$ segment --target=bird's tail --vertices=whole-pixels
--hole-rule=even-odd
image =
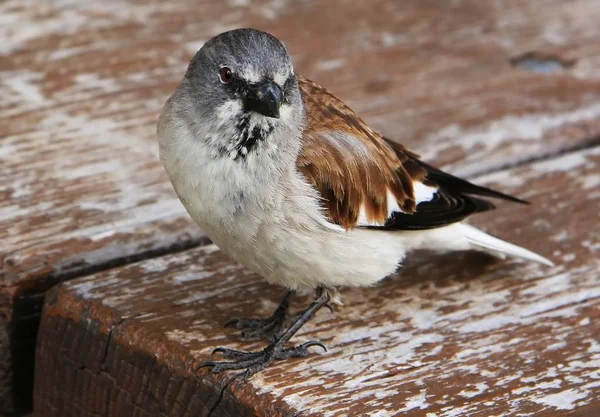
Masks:
[[[503,254],[536,262],[550,266],[554,266],[553,262],[529,250],[507,242],[492,236],[474,227],[467,224],[462,223],[457,225],[460,229],[461,233],[471,246],[477,249],[483,250],[497,256],[504,257]]]

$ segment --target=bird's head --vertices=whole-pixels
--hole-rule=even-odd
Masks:
[[[260,152],[262,147],[272,147],[278,144],[268,143],[271,139],[287,137],[297,140],[301,133],[304,117],[304,111],[298,83],[289,54],[283,44],[276,38],[264,32],[252,29],[238,29],[222,33],[206,42],[191,61],[180,89],[190,103],[192,115],[199,127],[200,137],[220,155],[236,159],[244,159],[254,152]]]

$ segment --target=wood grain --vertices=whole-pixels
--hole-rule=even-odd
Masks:
[[[3,285],[68,273],[181,243],[192,244],[201,238],[175,197],[158,162],[154,136],[156,117],[163,103],[182,76],[187,62],[204,40],[225,29],[249,25],[269,30],[286,41],[300,72],[324,84],[362,113],[378,129],[460,174],[472,174],[580,144],[600,133],[600,81],[595,70],[600,59],[596,0],[547,1],[543,9],[526,0],[484,5],[475,0],[446,3],[417,1],[401,2],[378,1],[365,3],[338,0],[294,2],[135,2],[120,4],[105,2],[78,2],[65,6],[49,2],[36,9],[16,1],[4,1],[0,74],[0,122],[2,179],[0,183],[0,233]],[[511,59],[529,51],[555,55],[570,65],[547,75],[511,66]]]
[[[0,385],[0,410],[11,410],[14,400],[28,402],[32,350],[43,291],[61,280],[135,260],[203,244],[203,234],[193,225],[174,195],[158,162],[154,135],[156,118],[162,104],[180,79],[190,58],[206,39],[224,30],[242,26],[251,26],[272,32],[284,40],[292,54],[298,71],[331,89],[386,135],[404,143],[434,162],[465,176],[597,143],[600,127],[599,29],[597,0],[547,0],[542,4],[529,0],[482,2],[475,0],[444,2],[414,0],[355,2],[349,0],[261,1],[204,1],[40,2],[32,4],[15,0],[0,2],[0,259],[0,381],[11,381]]]
[[[301,331],[295,342],[318,338],[326,343],[330,352],[276,364],[246,383],[237,379],[229,384],[232,374],[212,375],[208,370],[194,371],[198,364],[210,358],[211,349],[221,345],[245,349],[259,349],[263,343],[237,343],[233,330],[221,328],[231,316],[269,315],[282,293],[227,259],[214,245],[129,265],[65,283],[51,292],[45,308],[36,363],[35,410],[38,416],[87,415],[93,411],[115,417],[119,410],[138,410],[144,416],[230,415],[311,416],[489,416],[493,415],[594,416],[600,412],[600,374],[600,280],[600,236],[598,206],[600,202],[600,146],[479,178],[482,184],[501,186],[532,201],[533,206],[503,205],[499,211],[477,216],[475,223],[500,236],[551,258],[558,264],[552,268],[518,262],[495,260],[477,253],[412,258],[401,272],[372,288],[343,290],[344,305],[331,313],[325,309]]]

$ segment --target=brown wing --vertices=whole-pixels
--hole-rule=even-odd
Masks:
[[[488,210],[494,207],[490,202],[465,195],[472,194],[521,201],[514,198],[470,183],[442,172],[420,161],[418,156],[401,145],[386,139],[372,129],[346,105],[318,84],[298,76],[299,84],[307,115],[307,124],[303,139],[303,148],[297,160],[297,168],[320,193],[326,213],[332,222],[349,229],[359,226],[365,226],[396,230],[432,228],[461,220],[474,212]],[[427,200],[420,199],[418,192],[424,189],[429,191]]]

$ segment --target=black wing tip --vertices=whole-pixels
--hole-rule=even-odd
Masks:
[[[447,173],[419,160],[419,162],[423,168],[427,171],[427,178],[436,182],[443,188],[445,188],[449,191],[457,192],[462,194],[471,195],[500,199],[526,205],[530,205],[529,202],[507,194],[482,186],[474,184],[469,181]]]
[[[427,178],[436,182],[441,186],[449,191],[467,195],[473,195],[500,199],[526,205],[530,205],[531,203],[513,196],[496,191],[486,187],[476,185],[468,181],[445,172],[421,160],[417,155],[406,149],[398,143],[384,136],[383,138],[399,156],[409,157],[424,169],[427,173]]]
[[[532,203],[526,200],[523,200],[513,196],[506,195],[504,196],[509,197],[508,200],[513,202],[525,205],[531,205]]]
[[[493,203],[485,199],[463,194],[448,194],[441,189],[437,194],[437,197],[430,201],[420,203],[414,213],[410,214],[399,212],[394,212],[384,226],[363,226],[367,228],[383,230],[422,230],[438,228],[459,222],[473,214],[492,210],[496,208]]]
[[[513,196],[496,191],[486,187],[479,186],[472,184],[479,192],[472,192],[471,194],[479,195],[491,198],[495,198],[504,200],[512,202],[526,205],[530,205],[530,202]],[[468,191],[464,193],[469,194]]]

